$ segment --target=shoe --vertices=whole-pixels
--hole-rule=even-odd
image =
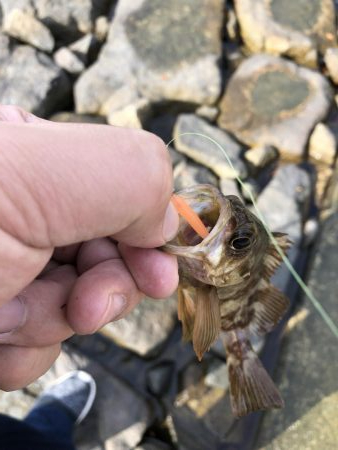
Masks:
[[[79,370],[68,373],[58,379],[44,391],[33,406],[34,409],[48,405],[50,406],[54,404],[64,407],[72,416],[76,425],[82,422],[89,412],[93,404],[96,394],[96,384],[93,377],[86,372]]]

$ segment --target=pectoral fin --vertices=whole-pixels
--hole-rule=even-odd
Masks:
[[[193,330],[195,317],[195,306],[192,294],[188,289],[179,286],[178,291],[178,319],[181,321],[182,325],[183,340],[188,341],[192,339]]]
[[[260,335],[271,331],[281,319],[284,315],[289,305],[289,301],[284,294],[272,285],[268,285],[265,289],[259,290],[250,298],[250,306],[253,312],[253,317],[250,326],[250,331]]]
[[[208,351],[213,342],[216,340],[219,334],[221,325],[220,314],[220,305],[216,289],[212,287],[202,288],[196,289],[196,306],[195,319],[193,331],[193,346],[198,359],[201,360],[205,352]]]

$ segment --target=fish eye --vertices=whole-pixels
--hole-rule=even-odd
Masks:
[[[235,250],[243,250],[247,248],[251,245],[252,239],[251,241],[251,236],[247,235],[243,235],[241,236],[237,236],[233,237],[230,243],[231,248]]]

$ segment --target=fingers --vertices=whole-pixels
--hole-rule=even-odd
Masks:
[[[57,358],[60,352],[60,345],[55,345],[47,347],[36,348],[18,347],[10,345],[0,345],[0,389],[7,391],[19,389],[29,384],[46,372]]]
[[[67,319],[73,330],[79,334],[89,334],[94,332],[110,321],[123,317],[131,311],[141,299],[143,295],[139,290],[132,277],[122,260],[118,259],[111,259],[98,264],[81,275],[78,279],[71,293],[67,308]]]
[[[0,228],[14,232],[16,237],[32,246],[41,247],[63,246],[76,242],[111,235],[128,244],[141,247],[152,247],[161,245],[175,235],[178,225],[178,215],[169,204],[172,188],[172,169],[167,149],[159,138],[142,130],[128,129],[102,125],[53,123],[42,121],[26,123],[0,121],[1,143],[0,166],[0,208],[3,214],[0,220]]]
[[[165,298],[171,295],[177,287],[178,281],[178,272],[177,259],[173,256],[156,249],[143,249],[128,246],[124,244],[120,244],[119,249],[124,261],[131,273],[139,289],[148,296],[155,298]]]
[[[9,344],[13,345],[33,347],[54,345],[66,339],[72,335],[73,331],[66,320],[65,305],[77,277],[75,270],[72,266],[62,266],[44,274],[40,279],[34,281],[26,288],[14,299],[3,306],[0,310],[0,344]]]

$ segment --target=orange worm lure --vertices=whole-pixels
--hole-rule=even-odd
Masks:
[[[171,198],[171,201],[177,211],[188,223],[199,236],[203,239],[207,237],[209,233],[202,221],[192,208],[179,196],[174,193]]]

